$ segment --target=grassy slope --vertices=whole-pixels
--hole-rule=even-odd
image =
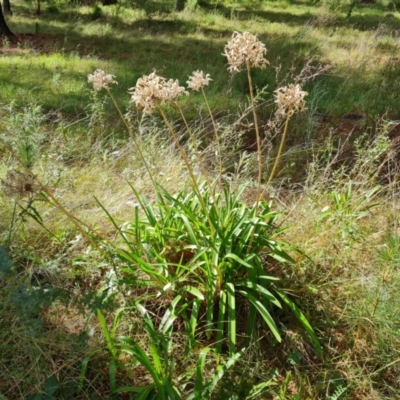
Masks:
[[[271,65],[282,64],[282,78],[292,65],[297,73],[309,58],[314,57],[323,64],[334,64],[330,73],[308,84],[310,115],[383,114],[398,119],[398,62],[393,56],[400,45],[395,37],[398,17],[385,19],[386,10],[361,7],[346,21],[344,12],[329,18],[327,10],[305,4],[265,3],[254,5],[249,3],[216,8],[210,11],[186,11],[180,15],[170,12],[171,5],[149,3],[153,10],[104,8],[104,17],[92,22],[90,8],[68,9],[38,18],[27,14],[26,6],[14,4],[16,12],[9,22],[15,33],[39,32],[40,41],[23,41],[19,49],[3,46],[0,61],[0,102],[5,106],[14,100],[20,108],[39,103],[48,115],[42,127],[41,158],[37,165],[37,173],[44,177],[61,174],[56,193],[66,206],[105,236],[112,238],[112,228],[93,199],[95,194],[120,223],[129,219],[134,199],[124,179],[135,182],[135,189],[152,197],[152,188],[130,145],[126,144],[126,134],[113,109],[107,104],[104,125],[89,129],[90,111],[87,107],[91,97],[85,76],[96,68],[102,68],[116,75],[119,83],[113,92],[124,107],[129,103],[127,91],[138,77],[155,69],[164,76],[185,81],[193,69],[203,69],[215,79],[209,93],[212,108],[224,112],[246,101],[245,77],[239,76],[230,81],[221,52],[233,30],[250,30],[266,43]],[[294,227],[286,233],[286,239],[304,250],[315,261],[300,260],[298,264],[282,272],[282,279],[298,298],[323,341],[326,352],[323,361],[312,358],[306,342],[294,331],[288,329],[283,347],[272,351],[268,342],[253,346],[239,371],[261,380],[271,378],[269,367],[277,368],[282,376],[277,380],[286,398],[325,398],[340,386],[349,388],[342,398],[355,399],[395,399],[400,390],[397,295],[400,284],[398,261],[400,255],[397,199],[386,194],[379,198],[379,207],[357,219],[356,206],[372,183],[364,182],[350,200],[351,216],[344,215],[340,209],[321,221],[321,210],[328,205],[334,210],[330,194],[334,190],[344,194],[347,175],[319,179],[328,157],[321,156],[321,164],[300,196],[288,185],[278,195],[275,206],[289,212],[286,223]],[[95,332],[88,343],[82,335],[85,319],[65,300],[69,310],[60,305],[28,312],[21,318],[15,318],[15,303],[7,298],[14,282],[1,282],[3,301],[1,306],[0,391],[10,399],[26,398],[42,388],[46,379],[54,373],[65,386],[78,380],[81,360],[90,348],[102,346],[96,323],[90,322]],[[12,250],[18,269],[18,279],[29,284],[37,280],[61,286],[68,284],[70,295],[97,287],[104,278],[102,259],[85,244],[56,210],[37,204],[46,225],[59,239],[50,238],[31,218],[21,222],[13,237]],[[142,143],[161,183],[172,190],[182,181],[182,165],[157,127],[149,124]],[[106,365],[100,356],[91,377],[93,383],[80,398],[88,398],[90,392],[107,397]],[[11,219],[12,205],[6,196],[0,196],[0,230],[6,232]],[[257,86],[269,85],[270,93],[276,86],[275,69],[254,73]],[[199,100],[191,95],[184,106],[188,114],[194,118]],[[4,177],[11,161],[5,152],[0,157],[0,177]],[[360,168],[351,175],[356,182],[362,180],[364,170]],[[42,326],[31,325],[41,313],[46,316]],[[283,380],[288,370],[292,376],[285,393]],[[2,109],[2,128],[8,125],[8,113]],[[234,373],[230,385],[243,383]],[[310,136],[315,139],[320,133],[312,126]],[[359,159],[372,157],[372,151]],[[293,134],[303,130],[293,127]],[[302,140],[289,139],[300,145]],[[358,234],[349,234],[349,227]]]
[[[9,55],[1,59],[2,102],[9,103],[13,98],[25,105],[27,99],[38,99],[48,109],[60,109],[68,113],[79,113],[84,106],[85,92],[84,77],[95,67],[101,67],[117,75],[120,81],[119,96],[122,100],[127,87],[133,86],[137,78],[156,69],[165,76],[179,79],[184,82],[193,69],[208,71],[214,79],[212,103],[226,108],[227,87],[229,80],[221,54],[225,43],[233,30],[249,30],[258,34],[269,50],[268,58],[273,66],[281,65],[284,76],[293,65],[298,72],[309,58],[314,58],[324,64],[335,65],[329,75],[308,87],[312,95],[318,97],[318,111],[327,114],[342,114],[350,112],[362,112],[370,114],[382,114],[387,111],[397,118],[397,87],[398,63],[391,58],[398,50],[396,12],[393,18],[385,18],[385,11],[360,6],[348,20],[343,12],[331,16],[326,9],[308,5],[272,4],[265,2],[255,8],[235,3],[234,7],[222,7],[208,11],[185,12],[178,15],[163,7],[164,12],[148,13],[139,9],[122,11],[112,7],[104,8],[102,18],[92,21],[91,8],[68,9],[34,19],[29,15],[20,13],[10,19],[10,24],[16,33],[34,33],[38,31],[40,35],[50,35],[43,45],[43,50],[59,52],[52,56],[26,51],[22,54]],[[256,73],[255,84],[260,87],[269,85],[271,91],[277,86],[273,68],[262,74]],[[245,82],[239,77],[233,83],[232,101],[245,95]]]

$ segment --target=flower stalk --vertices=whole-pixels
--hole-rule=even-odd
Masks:
[[[196,140],[188,123],[186,119],[182,109],[178,102],[176,102],[176,106],[179,111],[186,128],[190,138],[191,138],[194,147],[196,152],[196,156],[198,160],[201,170],[207,182],[208,187],[211,189],[211,182],[209,178],[208,174],[203,162],[200,151],[197,145]],[[214,194],[212,190],[210,193],[215,203],[215,201]]]
[[[254,124],[256,133],[257,148],[258,174],[257,184],[256,205],[256,214],[257,214],[259,202],[261,199],[260,194],[261,190],[262,172],[262,159],[261,140],[256,109],[256,103],[255,101],[253,87],[251,73],[251,67],[249,62],[247,62],[247,70],[251,102],[253,113]]]
[[[256,196],[256,213],[257,215],[260,198],[262,174],[262,163],[261,140],[259,130],[256,107],[251,72],[251,68],[259,68],[264,69],[270,63],[265,57],[267,50],[265,46],[256,36],[246,32],[242,34],[235,32],[226,46],[223,55],[227,57],[229,66],[227,70],[231,73],[240,72],[242,68],[246,68],[247,72],[251,104],[253,112],[254,123],[256,132],[258,164],[257,195]]]
[[[119,83],[114,79],[116,77],[111,74],[107,74],[104,70],[98,69],[92,74],[88,74],[88,82],[92,84],[95,92],[99,92],[104,88],[112,101],[132,140],[144,165],[147,172],[150,178],[155,189],[157,189],[156,183],[152,174],[149,166],[145,158],[141,148],[126,119],[123,115],[120,108],[110,90],[110,85]]]
[[[276,156],[274,164],[269,176],[268,180],[265,186],[261,195],[261,197],[262,197],[269,187],[270,184],[275,174],[278,164],[279,166],[279,161],[281,156],[287,132],[290,119],[290,118],[291,117],[287,116],[285,123],[283,132],[278,150],[277,156]]]
[[[220,141],[218,133],[218,130],[213,116],[209,103],[205,93],[203,87],[201,89],[206,106],[210,116],[211,121],[213,126],[215,139],[216,140],[217,148],[219,159],[219,175],[218,177],[220,185],[221,185],[223,171],[222,156]]]
[[[175,143],[186,166],[190,177],[197,193],[209,223],[210,228],[213,234],[214,232],[214,226],[211,220],[208,209],[205,203],[204,199],[202,195],[192,168],[185,152],[181,145],[177,136],[167,118],[162,108],[159,105],[158,108],[161,115]]]
[[[309,94],[303,90],[299,84],[290,84],[290,85],[280,88],[275,91],[275,103],[277,104],[276,119],[285,118],[285,123],[277,155],[272,169],[266,184],[261,195],[263,196],[272,181],[279,163],[287,133],[290,119],[297,112],[301,112],[305,110],[305,102],[304,98]]]
[[[126,119],[123,115],[121,110],[118,105],[114,97],[111,93],[109,89],[106,89],[108,94],[110,97],[114,105],[118,112],[120,117],[124,124],[130,136],[130,137],[134,144],[149,176],[152,182],[154,188],[157,189],[157,186],[155,180],[148,164],[145,158],[140,145]]]
[[[36,184],[40,189],[52,202],[59,210],[67,216],[67,217],[75,226],[86,240],[90,243],[96,248],[100,248],[98,244],[94,240],[87,232],[84,228],[90,230],[90,227],[77,218],[72,214],[58,201],[47,187],[43,184],[35,177]],[[0,141],[13,157],[21,166],[25,171],[29,175],[33,175],[30,169],[24,162],[11,146],[0,137]]]

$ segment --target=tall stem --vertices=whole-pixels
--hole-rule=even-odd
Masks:
[[[251,69],[249,61],[247,61],[247,70],[251,102],[255,127],[257,144],[258,164],[258,181],[257,186],[256,209],[256,216],[258,213],[258,207],[260,199],[261,184],[262,176],[262,161],[261,144],[261,140],[259,131],[257,115],[256,110],[256,105],[254,96],[252,80],[251,73]]]
[[[83,237],[96,248],[101,249],[85,230],[84,227],[90,230],[90,227],[81,221],[69,212],[53,195],[49,189],[36,178],[42,192],[46,194],[48,198],[50,198],[55,206],[68,217],[68,218],[75,226],[79,230]],[[14,158],[24,169],[28,174],[32,174],[32,171],[28,168],[24,162],[19,156],[12,148],[7,142],[0,138],[0,141],[4,146],[11,154]]]
[[[261,195],[262,197],[268,188],[273,178],[279,162],[282,152],[288,128],[288,126],[290,118],[290,113],[288,113],[287,116],[285,123],[284,129],[281,140],[277,155],[272,170],[270,174],[267,182]]]
[[[189,135],[192,141],[195,148],[197,159],[198,157],[199,164],[203,174],[204,175],[207,182],[208,187],[210,191],[210,194],[213,200],[215,205],[216,205],[216,203],[214,195],[214,191],[212,190],[212,186],[206,169],[203,162],[200,151],[199,150],[196,142],[196,138],[195,138],[189,125],[179,104],[180,103],[176,103],[176,105],[180,113],[185,125]]]
[[[219,175],[218,179],[220,184],[221,184],[222,175],[223,171],[222,159],[222,155],[219,137],[217,128],[211,109],[205,93],[203,87],[201,89],[205,103],[207,107],[214,130],[215,138],[217,146],[219,159]]]
[[[171,126],[164,112],[160,106],[157,106],[167,127],[175,143],[188,170],[189,174],[194,186],[205,213],[208,220],[211,232],[214,233],[214,227],[212,223],[210,218],[209,211],[205,203],[196,179],[194,175],[193,170],[188,159],[186,154],[184,150],[180,144],[179,140]]]
[[[120,117],[124,124],[127,129],[130,136],[135,145],[135,146],[144,165],[149,176],[156,191],[157,191],[157,186],[149,167],[144,156],[140,146],[135,136],[132,131],[131,127],[128,124],[119,107],[111,93],[109,89],[106,89],[114,105],[118,112]]]
[[[249,61],[247,61],[247,69],[248,79],[250,94],[251,104],[253,112],[253,117],[255,126],[256,134],[257,145],[258,167],[258,172],[257,191],[255,209],[255,216],[258,216],[258,211],[259,207],[261,186],[262,174],[262,164],[261,141],[259,131],[254,94],[251,73],[251,67]],[[249,243],[248,245],[247,252],[250,253],[252,247],[252,243],[254,239],[255,230],[253,228],[249,239]]]

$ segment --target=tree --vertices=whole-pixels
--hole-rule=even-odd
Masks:
[[[184,10],[186,4],[186,0],[176,0],[176,7],[175,5],[176,11],[178,11],[179,12]]]
[[[10,0],[3,0],[3,4],[4,10],[3,10],[5,15],[11,15],[12,13],[11,9]]]
[[[14,35],[8,27],[5,20],[3,12],[1,2],[0,5],[0,37],[6,36],[4,37],[10,38],[14,36]]]

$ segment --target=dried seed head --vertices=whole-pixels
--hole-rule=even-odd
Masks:
[[[131,96],[131,102],[134,102],[138,108],[143,108],[144,113],[151,113],[156,106],[163,103],[173,101],[183,94],[189,95],[188,94],[184,87],[179,86],[178,80],[172,80],[166,81],[165,77],[158,76],[155,71],[147,76],[138,79],[135,87],[130,88],[128,92]]]
[[[185,88],[181,86],[179,86],[179,82],[180,81],[171,79],[167,81],[166,80],[160,94],[160,99],[162,103],[167,102],[174,101],[184,94],[186,95],[190,94],[185,90]]]
[[[6,180],[1,180],[3,188],[5,194],[10,197],[19,199],[25,197],[31,197],[41,191],[41,185],[37,182],[36,177],[32,174],[22,172],[15,170],[9,170],[7,173]]]
[[[253,35],[248,32],[241,34],[237,32],[234,32],[231,39],[225,47],[225,52],[222,54],[227,57],[229,66],[228,69],[230,73],[239,72],[242,66],[253,68],[253,67],[264,68],[269,64],[268,60],[263,57],[267,52],[266,46]]]
[[[139,108],[143,108],[143,111],[149,113],[153,111],[157,104],[157,101],[159,98],[161,90],[165,81],[165,79],[157,75],[155,71],[148,76],[144,76],[138,79],[135,87],[129,89],[128,91],[131,95],[131,102],[135,102],[136,106]]]
[[[207,86],[212,79],[210,78],[210,74],[205,75],[203,71],[196,70],[198,71],[194,71],[187,82],[189,88],[193,90],[199,91],[201,89],[205,86]]]
[[[93,74],[89,74],[88,77],[88,82],[92,84],[95,91],[99,91],[104,88],[105,89],[109,90],[110,89],[109,85],[114,84],[118,84],[118,82],[114,79],[115,77],[114,75],[108,74],[104,71],[100,69],[97,69]]]
[[[305,103],[306,105],[304,98],[309,94],[306,92],[301,90],[301,86],[298,84],[292,84],[275,90],[275,103],[278,105],[277,114],[284,117],[290,117],[296,112],[300,112],[305,110]]]

